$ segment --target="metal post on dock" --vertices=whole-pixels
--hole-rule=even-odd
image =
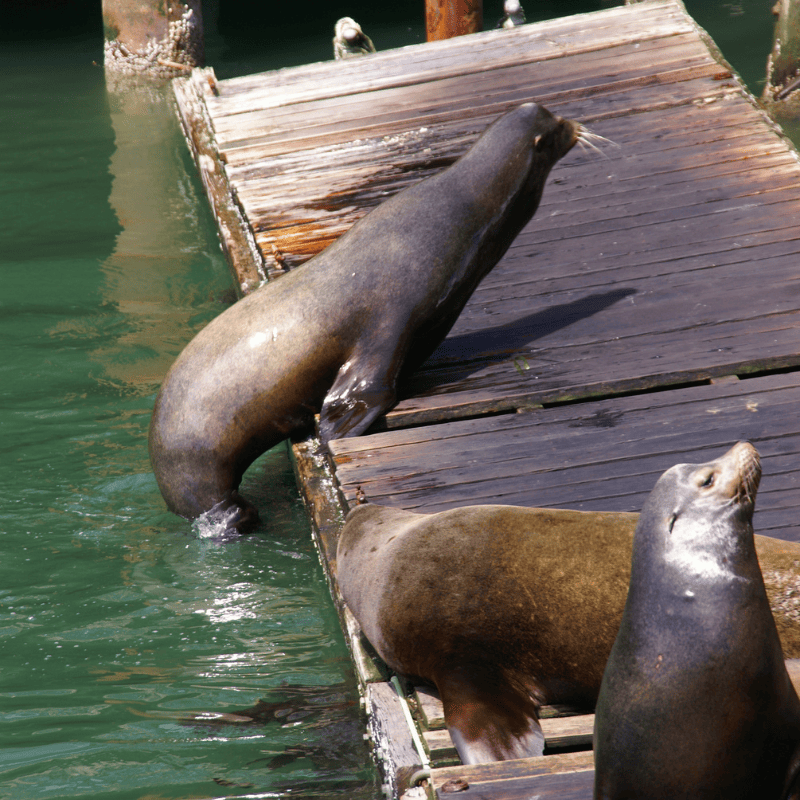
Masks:
[[[201,0],[173,0],[169,3],[162,0],[103,0],[102,5],[105,44],[104,65],[107,73],[124,76],[136,75],[154,78],[168,78],[187,73],[191,68],[203,64],[204,52]]]
[[[426,14],[426,35],[427,41],[446,39],[462,35],[481,31],[483,27],[483,7],[482,0],[425,0]]]

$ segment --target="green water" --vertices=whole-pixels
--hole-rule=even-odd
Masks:
[[[244,490],[264,511],[261,530],[249,537],[219,544],[166,511],[150,470],[145,439],[155,393],[168,366],[192,335],[230,303],[230,279],[191,163],[168,105],[142,93],[123,98],[106,95],[99,40],[91,34],[2,43],[0,92],[0,334],[3,344],[0,390],[0,796],[22,800],[46,798],[177,798],[226,796],[376,798],[381,794],[363,734],[352,671],[283,447],[266,455],[246,474]],[[765,3],[687,3],[752,85],[761,79],[773,25]],[[222,77],[280,65],[281,55],[213,22],[213,4],[208,34],[209,59]],[[191,723],[189,714],[247,709],[262,697],[270,704],[265,721],[249,725]],[[419,40],[421,25],[417,19],[406,25],[384,20],[371,32],[395,45]],[[293,48],[284,63],[328,57],[328,34]]]
[[[376,788],[349,662],[283,447],[267,455],[247,476],[247,490],[267,512],[259,534],[223,544],[203,539],[165,508],[150,470],[145,438],[155,393],[167,368],[190,337],[230,302],[230,278],[172,111],[148,97],[120,100],[106,95],[97,41],[88,38],[6,47],[0,96],[0,193],[2,278],[0,324],[3,349],[0,384],[0,542],[0,796],[18,800],[51,797],[206,797],[292,790],[291,796],[375,797]],[[243,710],[261,698],[290,704],[277,721],[247,726],[201,726],[183,721],[190,712]]]

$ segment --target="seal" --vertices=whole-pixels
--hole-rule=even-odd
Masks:
[[[443,704],[445,721],[463,764],[542,755],[544,741],[538,721],[538,709],[545,703],[563,703],[592,708],[624,604],[630,562],[607,555],[630,549],[631,516],[491,505],[464,507],[429,515],[369,504],[357,506],[349,513],[338,544],[336,566],[340,592],[370,642],[391,670],[436,685]]]
[[[336,573],[341,594],[374,648],[393,671],[436,686],[443,702],[446,725],[464,764],[542,754],[543,741],[538,721],[541,704],[564,704],[593,710],[606,663],[619,628],[629,584],[633,536],[639,514],[594,512],[488,505],[460,507],[434,514],[422,514],[367,503],[353,508],[348,515],[337,548]],[[756,544],[787,658],[800,658],[800,619],[791,599],[800,587],[800,544],[757,536]]]
[[[446,335],[479,282],[491,270],[536,211],[551,167],[582,137],[582,127],[529,102],[499,117],[461,158],[449,168],[401,192],[369,213],[332,245],[298,269],[253,292],[217,317],[189,343],[165,377],[154,407],[149,436],[150,457],[158,485],[170,510],[191,519],[215,507],[229,515],[229,526],[243,529],[257,520],[257,512],[237,491],[243,473],[256,457],[288,437],[310,428],[318,411],[321,441],[359,434],[395,403],[398,376],[422,363]]]
[[[703,465],[676,465],[660,478],[642,510],[634,538],[630,585],[621,624],[603,678],[595,719],[595,799],[668,797],[745,799],[798,797],[800,789],[800,702],[787,672],[757,558],[751,521],[761,472],[757,451],[748,443],[740,442],[721,458]]]

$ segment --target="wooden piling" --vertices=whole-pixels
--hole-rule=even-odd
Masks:
[[[792,93],[800,98],[800,2],[796,0],[779,0],[772,9],[776,17],[776,22],[773,47],[767,62],[767,76],[761,100],[767,103],[779,103],[788,99]],[[799,104],[794,102],[795,107]]]
[[[201,0],[177,0],[167,3],[162,0],[103,0],[102,8],[105,44],[104,65],[107,73],[113,76],[140,76],[161,79],[187,74],[194,67],[202,64],[204,54]]]
[[[441,40],[481,31],[483,27],[483,12],[481,0],[426,0],[425,6],[426,12],[426,35],[427,41]]]

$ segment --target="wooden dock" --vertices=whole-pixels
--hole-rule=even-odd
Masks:
[[[426,774],[429,796],[444,797],[457,788],[462,798],[592,797],[591,716],[544,719],[548,756],[466,768],[459,764],[442,724],[440,703],[425,690],[406,686],[409,702],[402,701],[337,594],[335,548],[341,522],[359,486],[370,501],[423,512],[481,503],[637,512],[661,471],[676,463],[714,458],[739,439],[751,439],[762,454],[764,470],[755,522],[757,532],[800,541],[800,168],[797,153],[760,109],[677,0],[651,0],[632,6],[380,53],[366,58],[318,64],[222,81],[203,69],[176,83],[179,113],[219,224],[221,238],[242,292],[314,255],[384,198],[455,160],[497,114],[532,98],[615,142],[600,155],[577,147],[555,167],[536,217],[471,299],[446,341],[405,387],[398,404],[365,436],[333,442],[331,460],[315,457],[308,442],[293,445],[297,473],[367,702],[370,725],[391,793],[426,796],[410,785]],[[430,768],[406,722],[404,703],[411,711],[430,755]]]

